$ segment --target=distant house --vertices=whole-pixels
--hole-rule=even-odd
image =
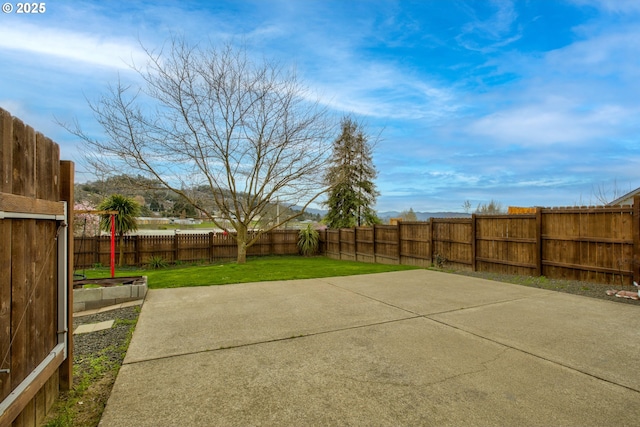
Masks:
[[[626,206],[632,206],[633,202],[634,196],[640,196],[640,188],[638,188],[608,203],[607,206],[615,206],[619,205]]]

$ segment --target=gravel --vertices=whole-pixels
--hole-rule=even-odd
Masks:
[[[100,322],[110,320],[115,320],[114,324],[111,328],[94,332],[74,335],[74,364],[83,367],[92,358],[103,355],[108,359],[110,363],[120,365],[124,359],[132,326],[137,320],[140,310],[140,306],[133,306],[104,312],[96,314],[74,317],[74,329],[81,324],[87,324]]]

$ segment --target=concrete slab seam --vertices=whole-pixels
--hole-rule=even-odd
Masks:
[[[640,390],[621,384],[612,381],[581,370],[558,361],[552,360],[516,347],[494,340],[461,328],[430,317],[438,315],[471,309],[507,303],[512,302],[539,298],[538,296],[532,297],[522,297],[493,302],[434,313],[424,314],[417,313],[402,307],[397,306],[389,303],[338,285],[329,281],[324,280],[325,283],[335,287],[341,289],[397,309],[416,315],[416,317],[421,317],[472,335],[479,338],[534,357],[541,360],[561,366],[565,368],[588,376],[635,392],[640,393]]]
[[[540,360],[560,366],[564,368],[607,383],[629,390],[633,392],[640,393],[640,389],[638,389],[622,384],[613,381],[568,365],[556,360],[553,360],[514,346],[489,338],[447,323],[443,321],[429,317],[430,315],[419,316],[440,324],[474,336],[481,339],[491,342],[512,350],[528,355]]]
[[[475,305],[449,310],[438,312],[428,313],[430,314],[419,313],[387,302],[353,290],[349,289],[328,281],[323,281],[327,284],[342,290],[350,292],[354,294],[380,303],[418,316],[428,316],[451,313],[465,310],[478,308],[501,304],[525,300],[541,298],[537,296],[515,298],[496,301]]]
[[[341,328],[304,334],[289,337],[279,338],[242,344],[232,345],[216,348],[205,349],[182,353],[171,354],[163,356],[147,358],[147,359],[123,363],[123,365],[133,365],[151,361],[154,361],[205,353],[248,347],[259,345],[286,341],[303,338],[318,336],[338,332],[358,329],[410,320],[424,318],[421,314],[416,316],[406,317],[398,319],[389,320],[361,325],[352,326]]]

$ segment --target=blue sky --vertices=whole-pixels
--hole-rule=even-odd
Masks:
[[[93,179],[78,150],[79,141],[55,123],[54,117],[67,122],[76,118],[85,129],[97,129],[85,99],[96,100],[110,82],[135,77],[129,65],[145,61],[141,45],[156,50],[174,33],[196,42],[242,41],[251,53],[295,67],[299,78],[336,114],[353,114],[366,123],[371,134],[383,133],[373,156],[378,172],[378,210],[463,211],[463,201],[469,200],[473,208],[494,199],[506,206],[567,206],[599,203],[598,194],[624,193],[640,186],[640,0],[577,0],[467,1],[445,0],[397,1],[266,1],[49,1],[43,14],[0,14],[0,106],[59,143],[63,158],[76,161],[79,182]]]

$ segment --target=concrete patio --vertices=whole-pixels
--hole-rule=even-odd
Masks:
[[[640,424],[640,306],[613,302],[426,270],[320,279],[158,290],[149,290],[129,349],[99,426],[236,426],[377,425],[588,426],[631,426]]]

